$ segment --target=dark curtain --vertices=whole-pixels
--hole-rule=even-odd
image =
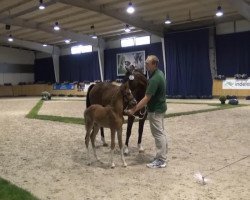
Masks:
[[[180,32],[178,33],[169,33],[165,35],[166,62],[167,64],[167,94],[175,96],[180,95],[185,97],[188,96],[195,96],[199,97],[204,96],[210,96],[212,93],[212,80],[209,62],[209,29],[203,29],[201,30]]]
[[[55,81],[55,77],[53,61],[52,57],[48,57],[50,58],[35,59],[35,65],[34,72],[35,82],[49,82],[54,83]]]
[[[80,82],[84,81],[88,81],[101,80],[99,64],[98,56],[98,52],[92,52],[90,53],[78,54],[70,55],[60,56],[60,80],[61,82],[66,81],[72,82],[76,81],[80,81]]]
[[[137,46],[120,48],[110,49],[104,51],[104,79],[115,80],[118,78],[123,78],[118,76],[117,75],[117,69],[116,54],[121,53],[131,52],[136,51],[145,51],[145,60],[148,54],[149,55],[156,55],[159,59],[160,60],[159,64],[159,68],[164,72],[163,58],[162,51],[162,44],[160,43],[153,43],[153,44]]]
[[[236,74],[248,74],[250,77],[250,31],[246,32],[236,33],[231,34],[219,35],[216,36],[216,50],[217,70],[217,74],[223,75],[227,76],[232,77]]]

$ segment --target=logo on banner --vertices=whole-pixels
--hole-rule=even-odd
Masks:
[[[222,89],[250,89],[250,79],[238,80],[240,79],[228,79],[224,80],[222,85]]]

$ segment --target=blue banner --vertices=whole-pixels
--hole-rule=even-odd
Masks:
[[[74,90],[75,86],[73,83],[69,83],[65,84],[53,84],[53,90]]]

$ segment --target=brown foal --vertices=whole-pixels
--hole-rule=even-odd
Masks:
[[[125,83],[120,86],[115,93],[113,93],[112,99],[110,105],[105,106],[94,104],[87,108],[84,113],[86,133],[85,140],[85,144],[88,151],[88,158],[90,161],[90,155],[88,145],[89,147],[89,139],[91,139],[92,146],[94,155],[97,160],[99,160],[97,156],[95,146],[95,142],[96,136],[100,128],[103,127],[110,128],[111,134],[111,151],[110,156],[111,168],[116,167],[113,161],[113,157],[115,145],[115,133],[117,132],[119,146],[121,153],[121,157],[124,167],[128,166],[127,165],[124,156],[123,152],[122,133],[122,126],[124,121],[123,114],[123,110],[124,106],[132,106],[136,105],[136,101],[131,92],[128,83]]]

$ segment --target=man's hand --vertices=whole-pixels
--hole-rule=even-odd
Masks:
[[[134,107],[134,108],[126,110],[123,111],[126,113],[126,114],[131,116],[134,115],[136,109],[135,108],[137,107]]]

